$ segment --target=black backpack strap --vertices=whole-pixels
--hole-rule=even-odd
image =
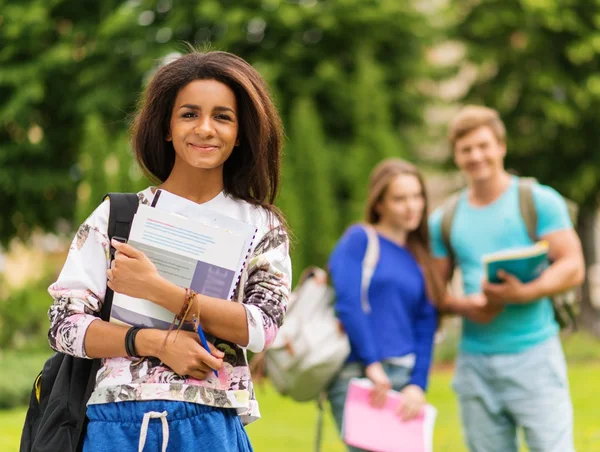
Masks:
[[[114,236],[126,240],[129,236],[132,222],[139,205],[139,200],[136,193],[109,193],[105,196],[110,199],[110,208],[108,228],[109,243]],[[97,373],[100,368],[101,359],[94,359],[92,363],[90,374],[86,389],[85,401],[89,400],[95,386]],[[101,320],[109,321],[114,292],[107,286],[104,302],[100,313]],[[82,411],[79,417],[81,424],[81,434],[78,440],[77,450],[82,451],[87,421],[86,413],[87,409],[87,403],[82,403]],[[110,250],[110,256],[111,262],[114,257],[114,250],[111,245]]]
[[[113,238],[117,238],[125,241],[128,239],[134,215],[137,211],[139,204],[139,200],[136,193],[109,193],[105,196],[110,199],[110,210],[108,228],[108,235],[109,241]],[[113,291],[107,287],[105,298],[101,312],[101,318],[107,322],[110,317],[110,312],[112,305]],[[110,255],[111,261],[114,257],[114,248],[110,245]]]

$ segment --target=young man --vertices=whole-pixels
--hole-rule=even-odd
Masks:
[[[507,173],[503,167],[506,150],[504,126],[496,111],[482,106],[468,106],[460,111],[450,126],[449,135],[455,162],[468,181],[468,187],[460,195],[450,230],[450,250],[445,246],[442,231],[443,208],[438,209],[430,218],[432,250],[446,281],[451,277],[451,258],[461,270],[465,296],[457,297],[448,294],[445,300],[449,310],[464,317],[463,328],[453,387],[458,396],[466,441],[471,452],[517,452],[517,428],[522,427],[529,450],[543,452],[573,452],[573,416],[568,384],[566,365],[549,296],[562,292],[581,283],[584,277],[584,264],[580,242],[571,224],[566,204],[559,194],[550,187],[534,184],[532,189],[537,218],[536,237],[549,243],[549,256],[552,263],[537,280],[524,284],[510,274],[500,274],[501,284],[491,284],[484,281],[482,258],[484,254],[532,243],[519,207],[519,179]]]

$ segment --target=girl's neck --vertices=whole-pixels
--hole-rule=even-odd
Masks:
[[[496,200],[503,194],[510,184],[511,180],[511,176],[507,172],[503,171],[490,178],[483,181],[474,182],[470,185],[469,198],[470,203],[475,206],[485,206],[492,203]]]
[[[190,200],[199,204],[207,202],[219,195],[224,189],[222,169],[216,170],[207,170],[188,167],[182,167],[175,164],[168,178],[161,184],[158,187],[176,195]]]
[[[384,237],[393,242],[401,246],[405,246],[406,245],[408,233],[405,229],[399,228],[391,224],[381,221],[374,225],[377,232]]]

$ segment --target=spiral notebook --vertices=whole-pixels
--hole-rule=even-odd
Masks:
[[[183,216],[186,218],[201,222],[206,225],[215,227],[237,235],[243,236],[247,240],[244,246],[245,252],[241,264],[240,271],[234,284],[236,287],[247,260],[255,245],[257,230],[256,226],[247,222],[225,215],[210,207],[211,202],[204,204],[198,204],[164,190],[156,190],[152,203],[153,207]]]
[[[154,207],[141,204],[133,220],[128,242],[132,246],[144,252],[155,265],[158,271],[164,278],[181,287],[189,287],[196,292],[209,296],[222,299],[231,299],[252,248],[257,231],[255,227],[239,220],[205,209],[200,205],[184,207],[188,204],[196,204],[166,192],[161,193],[162,203],[153,202]],[[168,329],[174,318],[174,314],[168,310],[147,300],[130,297],[119,293],[114,294],[110,322],[124,325]]]
[[[432,405],[426,405],[422,413],[410,421],[403,421],[397,412],[402,403],[402,395],[395,391],[388,391],[388,396],[384,406],[380,408],[373,408],[370,403],[370,394],[373,386],[370,380],[354,378],[350,382],[344,409],[343,434],[345,442],[349,445],[375,452],[433,452],[433,432],[437,411]]]

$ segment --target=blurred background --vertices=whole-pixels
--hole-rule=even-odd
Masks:
[[[600,451],[600,364],[600,269],[598,262],[600,151],[600,0],[0,0],[0,444],[3,450],[16,450],[31,386],[49,351],[46,339],[50,298],[46,290],[59,272],[75,230],[109,191],[136,191],[149,185],[134,164],[127,131],[139,96],[150,76],[164,61],[186,51],[186,44],[237,53],[257,68],[270,85],[285,124],[286,138],[282,189],[278,203],[290,222],[294,237],[293,260],[295,279],[306,265],[324,265],[336,240],[349,224],[360,221],[369,171],[380,159],[395,155],[415,162],[425,171],[432,208],[464,183],[453,167],[445,137],[447,122],[462,104],[482,103],[499,110],[508,130],[507,167],[554,187],[579,207],[577,228],[584,245],[587,269],[578,331],[564,336],[575,406],[577,450]],[[280,397],[265,383],[258,392],[264,419],[247,429],[257,450],[311,450],[317,411],[311,404],[298,405]],[[459,324],[451,319],[440,336],[429,398],[439,411],[434,450],[463,451],[456,404],[449,386]],[[328,415],[323,451],[343,451]]]

